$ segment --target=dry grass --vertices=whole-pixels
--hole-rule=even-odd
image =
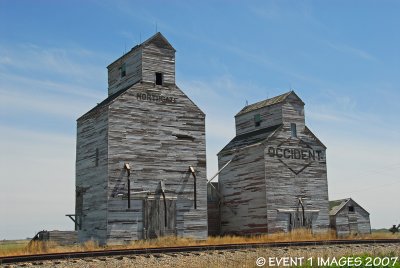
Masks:
[[[0,256],[7,255],[13,253],[14,255],[18,255],[27,245],[29,241],[27,240],[15,240],[13,241],[1,241],[0,244]]]
[[[299,241],[310,241],[333,240],[337,239],[337,238],[334,232],[330,232],[318,234],[314,234],[309,230],[303,230],[299,229],[289,233],[279,233],[267,235],[247,236],[232,236],[210,237],[206,240],[197,240],[188,238],[170,237],[164,237],[156,239],[134,241],[128,244],[122,245],[110,245],[105,247],[99,246],[95,241],[89,241],[83,244],[72,246],[62,246],[58,245],[53,242],[33,242],[28,245],[24,244],[19,244],[19,246],[0,247],[0,256],[13,256],[35,254],[57,253],[66,252],[72,252],[93,251],[107,249],[128,249],[143,248],[164,247],[185,246],[208,245],[233,244],[246,243],[278,242]],[[367,235],[351,236],[344,238],[349,240],[360,239],[384,239],[395,238],[400,239],[400,234],[395,234],[378,232]]]

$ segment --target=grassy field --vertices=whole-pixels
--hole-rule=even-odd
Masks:
[[[19,252],[28,246],[29,240],[3,240],[5,241],[0,241],[0,256],[4,256],[6,255],[13,254],[13,252]]]
[[[28,244],[29,240],[9,241],[0,241],[0,256],[11,256],[48,253],[70,252],[109,249],[126,249],[160,247],[185,246],[206,245],[228,244],[241,243],[277,242],[290,241],[309,241],[332,240],[337,239],[334,232],[319,234],[313,234],[308,230],[297,230],[290,233],[280,233],[268,235],[252,236],[245,237],[241,236],[210,237],[206,240],[198,240],[186,238],[172,237],[163,237],[158,239],[134,241],[128,244],[122,245],[110,245],[106,247],[99,246],[95,241],[89,241],[83,244],[72,246],[62,246],[58,245],[53,242],[36,242]],[[352,236],[345,238],[350,240],[355,239],[400,239],[400,234],[395,234],[379,232],[373,232],[373,234],[361,236]]]

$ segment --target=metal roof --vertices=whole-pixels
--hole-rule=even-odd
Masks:
[[[335,200],[329,201],[329,210],[330,210],[329,214],[332,215],[336,215],[347,203],[350,199],[351,198],[347,198],[345,199]]]
[[[355,205],[363,210],[368,214],[370,213],[367,211],[351,198],[347,198],[345,199],[335,200],[329,201],[329,214],[330,216],[334,216],[335,215],[345,207],[348,202],[352,201]]]
[[[109,96],[101,102],[97,104],[94,108],[91,109],[87,112],[78,118],[77,121],[78,121],[83,118],[95,111],[96,111],[102,108],[103,107],[108,106],[111,102],[117,98],[126,91],[130,88],[140,82],[138,82],[136,83],[118,91],[115,93]]]
[[[230,141],[218,154],[224,151],[230,150],[232,149],[236,149],[261,142],[268,138],[273,132],[281,126],[281,124],[280,124],[273,126],[269,127],[243,134],[237,136]]]
[[[245,106],[236,116],[237,116],[256,110],[265,107],[273,105],[279,103],[283,102],[289,95],[293,94],[300,100],[301,100],[295,93],[294,91],[290,91],[281,95],[258,102],[250,105]]]

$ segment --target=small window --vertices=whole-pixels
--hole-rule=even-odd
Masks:
[[[99,164],[99,150],[100,149],[96,148],[95,159],[95,166],[97,167]]]
[[[348,208],[349,212],[354,212],[354,206],[349,206]]]
[[[120,75],[121,77],[125,77],[126,75],[126,65],[124,62],[119,69],[120,71]]]
[[[177,139],[178,140],[184,140],[193,141],[196,139],[192,136],[183,134],[174,134],[174,135]]]
[[[260,114],[256,114],[255,116],[254,114],[254,119],[255,125],[256,127],[260,126],[261,122],[261,118]]]
[[[163,77],[162,73],[157,72],[155,73],[156,77],[156,85],[162,85],[163,83]]]
[[[295,123],[291,123],[291,137],[297,137],[297,128]]]

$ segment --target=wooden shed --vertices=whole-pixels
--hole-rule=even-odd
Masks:
[[[220,209],[220,233],[251,234],[282,232],[287,232],[297,228],[309,228],[316,232],[321,231],[327,231],[329,227],[329,215],[328,192],[325,146],[311,131],[305,124],[304,104],[294,91],[290,92],[246,106],[235,116],[236,135],[218,154],[218,163],[221,170],[219,177],[219,192],[221,196]],[[222,168],[230,161],[227,167]]]
[[[167,235],[173,235],[203,239],[207,238],[206,161],[205,136],[205,115],[175,83],[175,50],[161,33],[158,33],[116,60],[108,66],[108,97],[77,120],[76,183],[76,205],[75,218],[80,242],[93,239],[102,243],[122,243],[140,239],[154,238]]]
[[[78,236],[77,231],[59,231],[57,230],[49,231],[44,230],[39,232],[32,238],[31,242],[34,241],[47,241],[57,243],[55,244],[65,246],[77,244],[78,242]]]
[[[329,202],[330,208],[330,222],[331,226],[336,232],[337,236],[346,236],[352,234],[370,234],[371,232],[370,220],[369,213],[352,199],[347,197],[346,199],[336,200]]]

